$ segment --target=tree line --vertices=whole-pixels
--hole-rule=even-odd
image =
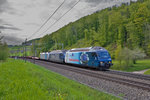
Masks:
[[[68,48],[76,44],[80,44],[77,46],[93,46],[97,45],[101,46],[106,47],[110,46],[116,49],[118,46],[125,47],[132,49],[137,48],[135,47],[143,48],[146,53],[146,54],[150,55],[149,53],[150,39],[150,1],[148,0],[138,0],[136,3],[134,2],[129,5],[125,4],[121,4],[123,5],[119,7],[114,6],[111,8],[107,8],[101,11],[97,11],[97,12],[91,15],[89,15],[80,19],[75,22],[69,24],[55,32],[51,34],[45,36],[39,40],[40,43],[44,45],[42,49],[44,51],[59,48],[61,47],[57,47],[56,43],[63,43],[65,48]]]
[[[129,58],[132,58],[133,63],[136,63],[136,59],[144,57],[150,57],[150,0],[139,0],[136,2],[131,2],[130,4],[126,3],[121,5],[120,7],[115,6],[101,10],[102,11],[97,11],[93,14],[84,17],[80,19],[75,22],[72,22],[62,28],[51,34],[48,34],[44,36],[44,37],[37,41],[38,47],[43,52],[49,51],[57,49],[62,49],[62,46],[58,45],[59,43],[63,44],[64,49],[76,48],[80,47],[97,46],[101,46],[106,48],[110,53],[113,59],[116,59],[123,58],[119,55],[124,55],[125,57],[121,60],[128,59],[128,58],[126,54],[127,53],[134,56]]]

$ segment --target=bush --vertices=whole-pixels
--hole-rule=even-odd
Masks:
[[[135,49],[130,51],[131,55],[131,58],[134,64],[136,64],[136,60],[142,59],[147,56],[146,55],[144,52],[145,51],[143,51],[138,48]]]
[[[137,48],[133,50],[131,50],[125,47],[126,48],[122,48],[121,46],[118,46],[116,51],[115,54],[115,58],[118,62],[117,66],[114,66],[118,68],[116,69],[126,69],[133,66],[134,63],[135,65],[136,61],[136,60],[144,58],[146,56],[144,52],[141,50]]]
[[[0,61],[6,60],[8,58],[9,54],[9,52],[7,44],[5,42],[4,44],[0,43]]]

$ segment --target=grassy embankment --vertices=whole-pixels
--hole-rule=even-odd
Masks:
[[[150,75],[150,70],[149,70],[144,73],[144,74],[149,75]]]
[[[73,100],[114,100],[119,99],[115,97],[98,91],[78,83],[74,81],[68,79],[60,75],[45,69],[39,66],[29,63],[30,62],[25,63],[21,60],[18,60],[10,59],[6,62],[0,62],[0,100]]]
[[[125,67],[119,67],[118,64],[119,66],[119,62],[117,61],[113,61],[113,65],[114,64],[111,68],[111,69],[116,70],[127,71],[128,72],[139,71],[147,69],[150,69],[150,59],[145,59],[147,60],[137,60],[136,64],[131,65],[133,66]]]
[[[150,68],[149,70],[144,73],[144,74],[149,75],[150,75]],[[149,65],[150,67],[150,64]]]

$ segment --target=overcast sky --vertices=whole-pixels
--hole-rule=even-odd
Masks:
[[[2,36],[3,34],[4,38],[3,41],[7,42],[9,44],[17,44],[22,43],[25,39],[26,38],[30,37],[48,18],[64,0],[0,0],[0,32],[1,30],[0,36]],[[111,7],[113,5],[119,5],[123,2],[128,2],[131,0],[82,0],[68,13],[52,27],[46,32],[44,33],[42,33],[58,19],[68,10],[79,0],[66,0],[64,4],[62,6],[56,13],[40,31],[34,35],[31,39],[44,36],[45,34],[49,34],[57,30],[70,22],[72,22],[80,18],[89,14],[91,14],[96,11],[99,10],[109,7]]]

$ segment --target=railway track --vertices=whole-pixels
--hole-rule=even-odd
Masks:
[[[150,81],[150,75],[143,75],[129,72],[116,71],[112,70],[108,70],[107,72],[106,70],[106,73],[118,75],[129,77],[136,78],[138,79]]]
[[[64,65],[53,63],[48,62],[44,61],[36,60],[37,63],[41,63],[48,66],[50,63],[52,67],[54,67],[69,71],[77,73],[83,75],[89,76],[95,78],[101,79],[113,82],[125,85],[132,87],[133,87],[144,90],[149,91],[150,91],[150,83],[146,83],[138,81],[127,79],[122,78],[120,77],[116,77],[112,75],[109,74],[114,74],[115,72],[116,71],[112,71],[104,73],[96,73],[90,70],[82,69],[77,67],[73,67],[66,65]],[[116,73],[120,75],[125,75],[125,76],[127,75],[120,72]],[[131,74],[129,75],[133,77],[133,74]],[[148,78],[147,78],[148,80],[150,79]],[[136,76],[135,78],[137,78]]]

